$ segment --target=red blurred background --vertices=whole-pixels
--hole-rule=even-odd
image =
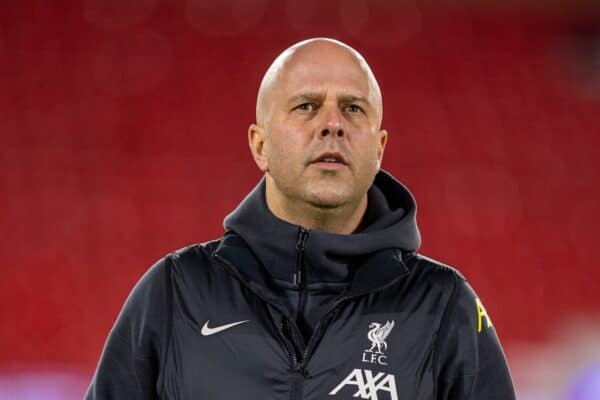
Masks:
[[[484,301],[509,357],[518,360],[524,348],[557,346],[557,333],[582,322],[597,323],[600,313],[600,274],[595,256],[600,220],[600,19],[596,9],[585,3],[549,2],[545,7],[481,2],[478,6],[386,1],[283,1],[119,0],[39,1],[4,2],[0,14],[0,169],[2,278],[0,282],[0,371],[62,368],[79,372],[87,382],[93,372],[107,334],[129,290],[150,264],[171,250],[220,236],[222,220],[261,177],[247,150],[246,130],[254,120],[255,97],[262,74],[277,54],[296,41],[315,36],[335,37],[357,48],[368,60],[382,88],[384,99],[384,127],[391,133],[383,166],[406,184],[416,196],[423,242],[420,252],[457,267],[466,275]],[[533,379],[514,363],[515,378],[523,388]]]

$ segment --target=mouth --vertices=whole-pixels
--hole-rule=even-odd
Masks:
[[[328,152],[322,154],[313,160],[309,165],[315,166],[321,170],[328,171],[335,171],[343,169],[348,167],[347,163],[343,156],[339,153],[335,152]]]
[[[316,158],[310,163],[313,164],[332,164],[347,165],[347,163],[343,156],[340,153],[336,152],[328,152],[322,154]]]

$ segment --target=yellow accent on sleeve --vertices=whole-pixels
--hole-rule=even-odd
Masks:
[[[478,320],[478,332],[479,334],[482,330],[482,321],[484,316],[487,322],[487,328],[491,327],[492,323],[490,318],[482,303],[479,298],[476,298],[475,300],[477,308]]]

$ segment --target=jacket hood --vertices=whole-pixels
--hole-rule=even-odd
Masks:
[[[362,221],[356,232],[348,235],[329,233],[315,229],[306,231],[299,226],[286,222],[273,215],[266,205],[265,194],[266,183],[264,177],[232,213],[224,219],[224,228],[228,231],[233,231],[243,239],[270,276],[280,281],[293,283],[297,267],[298,244],[301,236],[304,235],[304,258],[307,269],[307,283],[324,283],[347,282],[352,279],[353,265],[359,260],[382,250],[393,249],[408,252],[416,251],[420,244],[420,236],[416,222],[416,203],[409,190],[385,171],[379,171],[368,193],[368,206]]]

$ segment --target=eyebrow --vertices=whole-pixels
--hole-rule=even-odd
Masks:
[[[338,97],[338,101],[349,102],[359,102],[364,103],[368,105],[372,105],[371,104],[367,98],[363,96],[347,95],[342,95]]]
[[[324,97],[324,93],[312,92],[310,93],[303,93],[296,95],[292,96],[288,101],[288,104],[292,104],[301,102],[310,101],[319,101]]]

